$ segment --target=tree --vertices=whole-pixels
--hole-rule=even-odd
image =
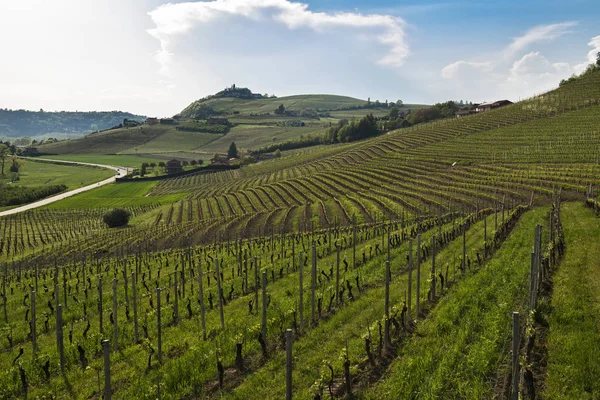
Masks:
[[[195,160],[191,160],[190,163],[191,166],[195,166],[197,165],[197,161]]]
[[[279,158],[281,157],[281,151],[282,150],[278,149],[274,152],[274,157]]]
[[[274,111],[274,113],[280,115],[285,113],[285,108],[283,104],[280,104],[278,108]]]
[[[163,168],[167,165],[162,161],[158,163],[159,168],[160,167],[164,167]]]
[[[140,175],[143,177],[147,173],[148,163],[144,162],[141,166]]]
[[[389,118],[392,119],[398,118],[399,114],[399,109],[397,106],[393,106],[390,110],[389,114]]]
[[[1,175],[4,176],[5,164],[5,162],[10,153],[9,150],[8,146],[4,144],[0,144],[0,153],[1,171]]]
[[[238,158],[238,150],[236,145],[235,142],[232,142],[229,148],[227,155],[228,158]]]
[[[600,52],[597,53],[596,65],[599,67],[600,67]]]
[[[124,226],[128,224],[131,214],[130,212],[124,209],[116,208],[108,212],[103,215],[103,220],[106,225],[111,228]]]
[[[183,161],[182,162],[182,166],[188,166],[189,164],[189,162],[185,160]]]
[[[200,159],[198,160],[197,161],[198,165],[203,165],[203,163],[204,161]]]
[[[12,156],[11,159],[11,161],[10,172],[14,173],[18,173],[22,164],[16,156]]]
[[[397,100],[396,103],[397,106],[399,107],[403,107],[403,101],[401,100]]]

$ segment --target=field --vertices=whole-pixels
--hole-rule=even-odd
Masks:
[[[0,309],[0,398],[99,398],[111,392],[114,398],[280,399],[291,389],[295,398],[424,399],[451,398],[600,398],[598,349],[598,268],[600,161],[600,73],[594,73],[547,93],[490,112],[418,125],[359,142],[294,150],[279,158],[232,170],[171,178],[155,182],[134,182],[109,185],[36,210],[0,219],[3,304]],[[256,121],[235,126],[227,135],[197,148],[179,148],[188,154],[217,151],[234,137],[239,147],[292,137],[301,128],[267,127]],[[126,227],[108,229],[102,222],[102,215],[112,207],[125,207],[133,216]],[[304,133],[323,128],[315,124],[304,128]]]
[[[69,189],[79,188],[110,177],[114,175],[114,171],[102,168],[79,166],[61,165],[29,160],[22,160],[22,166],[19,172],[19,180],[10,185],[25,186],[58,185],[62,184],[66,185]]]

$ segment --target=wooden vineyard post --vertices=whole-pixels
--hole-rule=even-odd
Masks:
[[[113,326],[114,342],[113,346],[115,351],[118,350],[118,327],[117,306],[118,308],[117,299],[117,281],[116,277],[113,281]]]
[[[128,285],[127,278],[127,261],[124,257],[123,260],[123,271],[124,287],[125,299],[125,303],[128,307],[129,303]]]
[[[290,237],[292,246],[292,253],[291,257],[292,261],[292,271],[295,271],[295,235],[293,232]]]
[[[392,227],[388,226],[387,235],[387,259],[388,261],[391,260],[391,242],[390,238],[391,232],[391,228]]]
[[[299,254],[299,321],[300,331],[304,330],[303,329],[303,264],[303,254],[302,250]]]
[[[158,345],[157,343],[158,358],[159,364],[162,364],[162,338],[161,315],[161,302],[160,298],[161,290],[160,288],[156,288],[157,302],[157,330],[158,332],[157,337]]]
[[[413,252],[412,248],[413,246],[413,242],[411,238],[409,241],[408,265],[408,294],[407,315],[408,321],[411,321],[412,297],[412,260]],[[418,298],[417,301],[418,303]]]
[[[353,215],[353,243],[353,269],[356,269],[356,215]]]
[[[416,317],[418,318],[420,311],[420,271],[421,249],[421,234],[417,234],[417,247],[416,256],[417,254],[416,263]]]
[[[98,278],[98,290],[99,298],[98,302],[99,320],[99,329],[101,334],[105,333],[104,332],[103,327],[103,293],[102,278],[100,275]]]
[[[286,332],[286,400],[291,400],[293,391],[292,384],[292,378],[293,356],[292,358],[293,334],[292,329],[287,329]]]
[[[340,291],[339,285],[340,283],[340,245],[336,243],[336,303],[339,307],[340,301],[339,295]]]
[[[244,248],[244,253],[243,280],[242,278],[243,284],[243,292],[244,294],[248,292],[248,253],[247,248]]]
[[[31,290],[31,332],[33,352],[34,357],[37,351],[37,345],[36,322],[36,305],[35,298],[36,294],[35,290]]]
[[[432,258],[431,271],[431,285],[430,289],[431,297],[431,301],[435,301],[436,295],[436,281],[435,268],[436,246],[436,237],[434,234],[431,239]]]
[[[315,302],[316,280],[316,244],[313,240],[312,247],[312,257],[311,280],[311,322],[314,324],[316,321],[315,315],[316,317],[315,309],[316,305]]]
[[[60,364],[61,372],[64,372],[65,368],[64,344],[63,325],[63,308],[60,303],[57,309],[56,330],[57,340],[57,344],[60,360]]]
[[[132,272],[131,274],[132,294],[133,308],[134,322],[134,334],[136,343],[140,342],[139,341],[138,315],[137,308],[137,283],[136,272]]]
[[[63,276],[63,292],[64,306],[66,310],[68,308],[67,303],[67,284],[66,267],[64,267],[62,268]],[[58,301],[59,301],[57,296],[57,308],[58,306]]]
[[[7,267],[6,263],[4,267],[3,282],[3,289],[2,293],[3,303],[4,319],[6,324],[8,324],[7,303],[6,282]]]
[[[519,376],[520,378],[519,364],[520,333],[519,316],[519,312],[513,312],[513,318],[512,347],[512,381],[511,400],[519,400]]]
[[[201,315],[201,322],[203,334],[203,339],[206,340],[206,334],[205,311],[204,303],[203,282],[203,277],[201,263],[202,262],[198,261],[198,270],[199,292],[200,309]]]
[[[487,243],[487,215],[485,215],[484,218],[484,245],[488,244]]]
[[[110,346],[108,340],[103,340],[102,342],[104,361],[104,376],[105,380],[104,387],[104,400],[110,400],[112,395],[111,385],[110,366]]]
[[[463,225],[463,243],[462,250],[463,255],[462,260],[462,271],[463,275],[465,274],[466,270],[467,263],[466,256],[466,232],[467,228],[466,225],[467,224]]]
[[[221,283],[220,270],[219,260],[217,257],[215,260],[216,273],[217,281],[217,294],[219,302],[219,313],[220,317],[221,329],[224,329],[224,323],[223,304],[223,300]]]
[[[494,231],[497,232],[498,228],[498,205],[496,200],[495,209]]]
[[[258,260],[257,256],[254,256],[254,303],[257,315],[258,315],[259,292],[259,288],[258,288],[260,283],[259,280],[258,264]]]
[[[38,274],[39,276],[38,269],[38,264],[39,263],[35,262],[35,291],[38,292],[38,278],[39,280]]]
[[[530,310],[534,310],[536,306],[535,301],[536,303],[536,281],[537,277],[536,272],[536,253],[532,251],[531,256],[530,281]]]
[[[384,339],[384,346],[386,349],[389,348],[389,289],[390,265],[390,261],[386,259],[385,278],[385,302],[384,306],[385,320],[384,328],[385,326]]]
[[[173,274],[174,276],[174,307],[173,311],[174,323],[177,324],[179,319],[179,315],[178,310],[179,312],[178,301],[178,280],[177,275],[178,277],[178,272],[176,269]]]
[[[267,292],[266,288],[267,284],[267,272],[263,270],[262,275],[262,312],[261,329],[261,333],[264,341],[266,344],[267,334]]]

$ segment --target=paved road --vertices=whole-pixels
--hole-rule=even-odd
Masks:
[[[18,213],[46,205],[89,190],[108,184],[113,183],[117,177],[121,177],[127,175],[127,168],[123,167],[89,163],[67,161],[46,159],[35,158],[35,160],[39,160],[57,162],[68,164],[91,166],[100,167],[114,170],[116,174],[112,177],[104,180],[87,186],[76,189],[50,197],[44,199],[39,201],[1,212],[0,213],[0,217]]]

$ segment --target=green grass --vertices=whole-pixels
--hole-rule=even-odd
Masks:
[[[174,202],[186,195],[182,193],[172,195],[158,196],[146,196],[151,189],[159,182],[157,181],[151,181],[149,182],[140,182],[114,183],[85,192],[48,205],[47,209],[56,209],[77,208],[81,209],[90,208],[125,207],[148,205],[159,203],[164,204]]]
[[[298,95],[264,99],[249,100],[234,98],[217,98],[208,100],[201,103],[211,107],[216,111],[230,113],[234,110],[244,114],[256,113],[255,114],[272,113],[282,103],[287,110],[304,110],[309,109],[330,110],[353,106],[358,106],[366,104],[366,101],[344,96],[318,94],[312,95]],[[187,107],[182,111],[181,115],[185,117],[189,117],[200,102],[194,102]]]
[[[599,360],[600,348],[600,245],[600,221],[591,210],[587,209],[580,203],[562,203],[561,215],[566,244],[566,254],[554,277],[554,287],[552,297],[552,311],[549,317],[550,328],[547,345],[548,351],[548,361],[545,399],[596,399],[600,397],[600,364]]]
[[[43,158],[58,160],[82,162],[87,163],[93,163],[116,166],[129,167],[139,167],[144,162],[153,162],[157,163],[165,160],[163,159],[144,156],[130,155],[115,155],[93,154],[70,154],[66,155],[60,155],[44,156]]]
[[[27,186],[52,185],[65,184],[69,189],[73,189],[85,186],[108,178],[114,175],[114,171],[102,168],[82,166],[59,165],[55,164],[28,160],[20,160],[23,164],[19,173],[20,180],[10,185]]]
[[[468,277],[450,290],[449,295],[445,296],[422,324],[418,325],[412,340],[406,344],[381,381],[366,392],[364,397],[371,399],[387,399],[410,398],[428,399],[447,398],[480,399],[493,397],[493,383],[511,338],[511,312],[521,310],[521,305],[527,297],[528,291],[529,263],[533,242],[533,232],[536,224],[543,223],[549,208],[543,207],[525,213],[511,234],[489,262],[477,273]]]
[[[217,139],[197,149],[210,154],[217,152],[223,153],[227,151],[232,141],[235,142],[238,149],[250,149],[255,150],[266,145],[284,142],[290,140],[299,138],[303,135],[324,135],[325,129],[319,126],[313,127],[286,127],[272,126],[250,125],[238,125],[230,130],[227,135],[221,136]]]
[[[38,146],[38,150],[43,153],[54,154],[115,154],[129,150],[134,153],[136,148],[170,131],[174,131],[176,127],[169,125],[144,125],[134,128],[124,128],[95,133],[77,139],[67,140],[46,145]]]
[[[142,145],[136,147],[137,150],[130,148],[122,152],[131,154],[136,151],[140,153],[151,154],[156,154],[180,151],[190,151],[201,147],[222,137],[224,135],[200,132],[192,132],[178,131],[173,129],[168,131],[154,139]]]

